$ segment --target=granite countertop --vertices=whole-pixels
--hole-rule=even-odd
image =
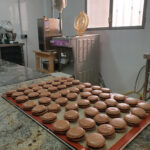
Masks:
[[[3,78],[5,78],[6,74],[9,75],[6,77],[11,77],[9,74],[11,74],[12,78],[10,78],[4,83],[1,75],[3,71],[0,71],[0,150],[70,150],[66,146],[59,141],[49,133],[29,118],[1,97],[2,93],[4,93],[8,90],[11,89],[15,89],[26,84],[30,84],[38,81],[42,81],[50,79],[52,79],[55,75],[56,77],[61,76],[67,76],[66,74],[60,73],[53,73],[50,75],[45,77],[41,77],[45,74],[38,74],[35,70],[35,72],[29,69],[19,65],[13,65],[12,63],[12,68],[11,67],[9,63],[5,63],[5,67],[4,67],[6,70]],[[142,131],[124,150],[150,150],[150,125]],[[25,74],[24,69],[30,70],[26,72],[30,73],[29,78]],[[16,74],[16,67],[17,66],[20,71],[20,73],[18,76],[18,69]],[[12,69],[11,70],[8,69],[8,67]],[[14,75],[17,78],[13,78]],[[13,82],[13,79],[17,80]],[[19,79],[20,76],[24,76],[20,78]],[[39,79],[34,79],[37,78]],[[6,86],[1,86],[4,85]]]
[[[36,70],[23,66],[7,61],[0,59],[0,86],[5,86],[5,85],[18,83],[23,81],[27,81],[29,80],[38,78],[43,77],[49,75],[41,72],[37,72]]]
[[[70,150],[67,147],[55,138],[49,133],[21,112],[14,107],[1,97],[0,98],[0,138],[0,150]],[[134,150],[132,149],[139,150],[150,150],[150,125],[142,131],[124,150]],[[0,87],[0,95],[6,91],[10,89],[16,89],[16,88],[25,84],[30,84],[36,82],[40,80],[44,81],[45,80],[51,79],[54,77],[52,76],[63,75],[65,74],[57,73],[51,76],[45,77],[38,79],[28,81],[17,84],[16,84],[5,86]]]

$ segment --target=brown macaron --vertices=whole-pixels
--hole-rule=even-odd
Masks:
[[[15,100],[16,97],[24,95],[24,93],[22,92],[15,92],[13,93],[12,94],[12,98],[14,98]]]
[[[27,87],[31,89],[37,86],[39,85],[37,84],[32,84]]]
[[[68,103],[68,99],[64,97],[61,97],[57,99],[56,100],[55,102],[60,105],[63,106],[64,106]]]
[[[89,118],[83,118],[79,120],[79,126],[80,126],[84,129],[88,131],[91,130],[93,130],[95,127],[95,121],[93,119]]]
[[[78,88],[74,87],[73,87],[69,89],[71,93],[79,93],[80,90]]]
[[[67,80],[63,79],[62,79],[59,81],[63,86],[66,81],[67,83]]]
[[[108,88],[101,88],[102,92],[106,93],[110,93],[112,91]]]
[[[47,83],[45,84],[50,84],[54,81],[51,80],[49,80],[45,82]]]
[[[77,87],[80,91],[81,93],[85,87],[85,85],[81,84],[80,83]]]
[[[81,98],[85,99],[92,95],[91,92],[83,92],[80,94]]]
[[[125,113],[129,112],[130,108],[130,105],[126,103],[118,103],[117,106],[117,108],[119,108],[121,112]]]
[[[91,89],[96,90],[101,90],[101,86],[95,85],[91,87],[93,88]]]
[[[144,109],[147,113],[150,113],[150,103],[143,102],[139,102],[137,105],[137,107]]]
[[[92,118],[96,116],[99,112],[97,108],[91,107],[87,107],[89,108],[86,108],[84,112],[87,117]]]
[[[64,85],[68,86],[66,87],[71,87],[72,86],[72,82],[67,82],[69,81],[65,82],[64,81]]]
[[[39,94],[44,92],[48,92],[48,89],[41,89],[37,91]]]
[[[108,115],[101,113],[97,114],[94,118],[94,119],[97,125],[105,124],[109,123],[110,119]]]
[[[41,92],[39,95],[39,97],[50,97],[51,95],[51,93],[49,92]]]
[[[60,105],[58,104],[52,103],[54,104],[50,104],[47,108],[48,108],[48,111],[56,113],[60,111],[61,109]]]
[[[88,97],[88,100],[92,103],[96,103],[99,99],[100,98],[96,95],[92,95]]]
[[[82,108],[86,108],[90,106],[90,101],[86,99],[79,99],[81,100],[77,100],[79,101],[77,102],[79,107]]]
[[[53,85],[47,84],[42,87],[45,89],[47,89]]]
[[[23,103],[27,101],[28,100],[28,96],[26,96],[22,95],[22,96],[15,97],[17,98],[15,99],[17,103]]]
[[[126,97],[124,96],[126,95],[119,94],[115,94],[113,97],[117,102],[122,103],[123,103]]]
[[[99,111],[104,112],[107,107],[106,103],[103,102],[103,101],[99,101],[95,103],[94,106],[94,107],[98,109]]]
[[[93,89],[91,88],[85,88],[84,87],[83,92],[92,92]]]
[[[103,124],[101,125],[97,128],[97,132],[103,135],[104,137],[109,138],[113,138],[115,133],[115,129],[112,125],[108,124]]]
[[[137,116],[142,119],[146,118],[147,115],[144,109],[137,107],[133,108],[132,108],[131,112],[132,114]]]
[[[39,93],[37,92],[32,92],[28,94],[29,99],[35,99],[39,97]]]
[[[48,88],[48,92],[49,91],[53,93],[54,93],[58,91],[58,88],[53,86],[52,86]]]
[[[58,77],[55,77],[53,80],[53,81],[58,82],[62,79]]]
[[[73,80],[72,83],[74,85],[79,85],[80,83],[80,81],[78,80]]]
[[[53,124],[54,132],[55,132],[59,134],[65,134],[70,128],[70,123],[66,120],[58,120]]]
[[[77,127],[73,127],[68,130],[66,134],[67,138],[71,141],[75,142],[79,142],[83,140],[85,135],[85,130],[83,128],[76,126]]]
[[[86,88],[89,88],[93,85],[90,83],[86,82],[82,84],[85,85]]]
[[[130,105],[131,107],[135,107],[138,103],[138,99],[130,97],[126,97],[125,102],[126,103]]]
[[[51,100],[51,98],[47,97],[42,97],[40,98],[39,99],[39,104],[44,105],[46,106],[50,104]]]
[[[76,103],[70,103],[68,104],[67,104],[65,108],[66,108],[66,111],[71,110],[78,110],[78,104]]]
[[[58,85],[58,89],[61,90],[62,89],[66,89],[67,86],[65,85]]]
[[[111,97],[110,93],[100,93],[99,96],[101,100],[109,99]]]
[[[106,113],[112,118],[115,118],[120,117],[120,110],[116,107],[110,107],[106,109]]]
[[[29,88],[26,87],[21,87],[16,90],[19,92],[23,92]]]
[[[32,114],[36,116],[39,116],[44,114],[48,111],[47,110],[46,106],[42,105],[39,105],[35,106],[32,110]]]
[[[138,126],[141,121],[141,119],[135,115],[131,114],[127,114],[127,116],[126,114],[124,118],[125,120],[129,126]]]
[[[78,95],[77,93],[68,93],[66,97],[70,100],[72,100],[72,101],[77,99]]]
[[[120,133],[125,132],[126,128],[126,121],[124,119],[120,118],[115,118],[111,120],[110,119],[110,123],[113,127],[114,126],[116,132]]]
[[[15,90],[10,90],[6,91],[6,93],[7,96],[13,96],[11,95],[17,91]]]
[[[67,80],[69,78],[67,76],[66,76],[59,77],[63,80]]]
[[[57,115],[56,114],[52,112],[47,112],[49,113],[45,113],[45,114],[41,116],[42,122],[47,124],[55,122],[57,118]]]
[[[71,82],[75,79],[73,78],[68,78],[66,80],[69,82]]]
[[[105,145],[106,141],[104,137],[102,137],[104,136],[98,133],[91,133],[87,136],[86,141],[86,143],[89,149],[96,150],[104,150],[105,149]]]
[[[53,86],[57,86],[61,84],[62,83],[58,82],[55,81],[53,82],[52,83]]]
[[[38,83],[39,86],[43,86],[46,85],[46,82],[42,82]]]
[[[61,95],[65,97],[70,91],[69,89],[64,89],[60,91]]]
[[[98,95],[101,93],[103,92],[100,90],[93,90],[92,93],[94,95],[100,96]]]
[[[35,87],[31,89],[35,92],[37,92],[39,90],[43,89],[42,88],[41,86],[35,86]]]
[[[28,95],[28,94],[33,92],[33,89],[28,89],[24,91],[24,94],[27,95]]]
[[[36,106],[36,103],[32,100],[30,100],[24,103],[23,104],[23,109],[27,111],[33,110],[31,109]]]
[[[77,121],[78,117],[79,119],[79,115],[77,111],[73,110],[68,110],[70,111],[66,111],[64,115],[64,118],[70,122],[74,122]]]
[[[57,99],[61,97],[61,93],[57,93],[59,92],[55,93],[51,93],[51,99],[55,101]]]
[[[106,103],[108,107],[113,107],[117,105],[117,101],[111,98],[110,99],[106,99],[104,102]]]

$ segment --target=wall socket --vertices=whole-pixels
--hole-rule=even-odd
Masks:
[[[21,34],[21,39],[26,39],[28,37],[27,34]]]

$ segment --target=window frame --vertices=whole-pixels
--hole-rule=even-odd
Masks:
[[[146,20],[146,16],[147,4],[147,0],[144,0],[144,7],[143,16],[142,25],[140,26],[131,26],[117,27],[112,27],[112,23],[113,13],[113,1],[115,0],[110,0],[109,15],[109,27],[101,27],[95,28],[97,27],[93,28],[87,28],[87,30],[118,30],[133,29],[144,29],[145,28]],[[87,14],[87,1],[89,0],[85,0],[85,11]]]

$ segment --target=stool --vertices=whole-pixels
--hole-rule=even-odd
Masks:
[[[146,100],[147,96],[147,93],[148,89],[147,91],[148,82],[150,67],[150,54],[144,54],[144,58],[146,59],[146,67],[145,78],[144,87],[143,96],[143,100]]]
[[[56,58],[56,52],[46,52],[38,51],[34,51],[36,60],[36,70],[41,72],[50,73],[54,72],[54,61]],[[48,68],[48,70],[44,69],[40,63],[40,59],[47,59],[49,63]]]

